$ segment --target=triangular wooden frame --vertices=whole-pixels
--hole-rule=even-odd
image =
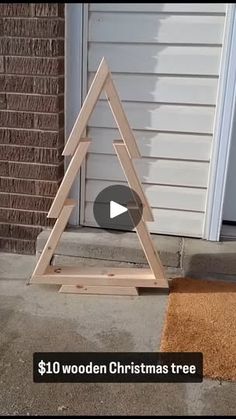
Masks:
[[[63,155],[72,157],[48,214],[48,217],[57,219],[37,263],[29,283],[57,284],[61,285],[60,292],[87,294],[104,294],[137,295],[137,288],[168,288],[168,284],[163,267],[146,225],[146,221],[153,221],[153,215],[132,162],[132,158],[141,158],[132,129],[129,124],[106,62],[103,57],[98,69],[64,149]],[[82,137],[86,129],[87,123],[103,89],[104,91],[118,128],[122,140],[112,142],[129,185],[139,196],[143,205],[143,214],[139,224],[135,227],[140,242],[147,259],[150,269],[138,268],[105,268],[63,267],[49,266],[56,247],[65,228],[76,202],[67,198],[76,175],[79,170],[92,140]]]

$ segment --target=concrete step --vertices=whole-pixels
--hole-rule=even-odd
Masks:
[[[101,229],[82,227],[77,229],[69,229],[63,233],[55,253],[52,263],[59,265],[70,265],[81,264],[91,266],[145,266],[147,262],[144,254],[142,250],[137,236],[134,232],[120,233],[110,233]],[[221,279],[236,280],[236,241],[212,242],[198,239],[168,236],[152,234],[154,243],[169,277],[178,276],[187,276],[211,279]],[[37,257],[41,253],[51,230],[45,230],[39,234],[37,241],[36,248]]]

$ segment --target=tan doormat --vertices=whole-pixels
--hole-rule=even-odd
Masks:
[[[161,351],[168,352],[203,352],[203,368],[205,377],[223,380],[236,380],[236,283],[231,283],[183,278],[177,278],[172,280],[170,287],[170,292],[166,317],[162,336]]]

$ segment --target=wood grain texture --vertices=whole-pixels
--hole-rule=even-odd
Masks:
[[[42,252],[37,263],[31,278],[31,282],[35,282],[35,278],[39,275],[43,275],[49,264],[54,253],[56,247],[64,230],[66,226],[72,211],[76,204],[76,202],[72,200],[67,200],[61,212],[59,217],[56,221]]]
[[[92,140],[84,139],[79,142],[79,143],[75,152],[70,162],[63,179],[58,190],[48,214],[48,218],[56,218],[58,217],[66,199],[69,193],[74,180],[86,155],[89,146]]]
[[[93,110],[100,95],[105,82],[109,71],[108,66],[105,60],[106,59],[102,59],[99,66],[93,81],[91,85],[87,95],[83,103],[82,107],[71,132],[67,142],[63,151],[63,155],[67,156],[69,155],[73,155],[83,133],[85,129],[89,118]]]
[[[78,286],[62,285],[59,291],[61,293],[77,294],[96,295],[103,295],[132,296],[138,296],[138,292],[136,288],[134,287],[128,287],[100,286]]]
[[[143,219],[146,221],[154,221],[153,217],[152,212],[147,199],[145,195],[140,181],[135,170],[132,160],[129,155],[125,145],[123,142],[118,140],[113,142],[114,147],[116,151],[118,158],[130,188],[136,192],[142,203],[143,207]],[[138,201],[136,204],[138,205]]]

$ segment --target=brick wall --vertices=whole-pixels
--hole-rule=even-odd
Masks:
[[[63,159],[61,155],[64,142],[64,4],[54,3],[0,3],[0,251],[34,254],[35,250],[35,239],[44,226],[49,226],[53,222],[46,217],[63,175]]]

